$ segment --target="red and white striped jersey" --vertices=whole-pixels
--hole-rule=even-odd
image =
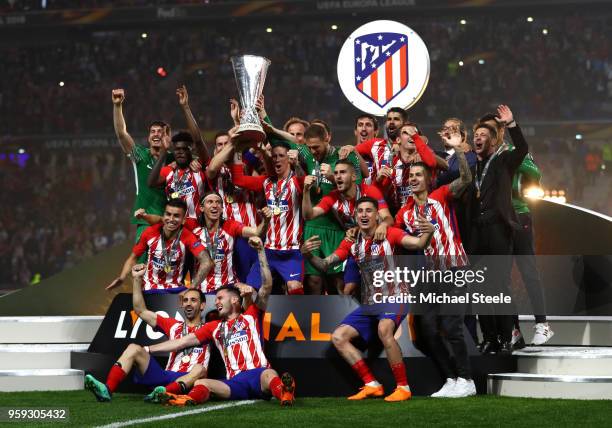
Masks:
[[[166,367],[166,370],[177,372],[190,372],[198,363],[208,369],[210,357],[210,350],[208,345],[184,349],[178,352],[174,352],[170,353]],[[195,333],[199,327],[186,325],[185,322],[172,318],[162,316],[157,313],[157,326],[170,340],[174,339],[178,339],[191,333]],[[185,359],[186,355],[190,360]]]
[[[148,255],[147,265],[143,283],[143,290],[162,290],[183,287],[184,275],[185,256],[188,250],[196,257],[205,249],[198,238],[185,228],[180,230],[180,240],[178,235],[165,243],[165,249],[162,245],[162,222],[146,228],[139,241],[133,248],[133,252],[138,258],[147,251]]]
[[[207,242],[207,237],[203,227],[197,227],[192,231],[200,240],[203,245],[209,253],[214,264],[207,276],[202,283],[201,288],[203,293],[213,292],[219,287],[237,282],[235,271],[233,265],[233,258],[234,242],[237,237],[241,236],[244,225],[232,220],[225,220],[219,230],[214,233],[208,232],[208,239],[212,245],[212,249]],[[197,263],[194,271],[197,271],[198,267]]]
[[[265,248],[273,250],[284,250],[299,249],[302,237],[303,225],[301,210],[301,201],[304,177],[297,177],[291,174],[285,179],[276,180],[264,175],[253,177],[243,175],[242,165],[234,164],[232,170],[234,181],[239,186],[256,191],[264,191],[267,206],[272,210],[274,214],[271,219],[266,235]]]
[[[243,313],[233,320],[216,320],[207,323],[194,333],[202,345],[213,341],[220,352],[225,364],[227,380],[244,371],[259,368],[269,368],[270,365],[263,351],[263,340],[260,329],[262,312],[255,304],[251,304]]]
[[[401,207],[406,203],[412,194],[412,189],[409,183],[410,164],[402,161],[401,156],[397,155],[394,159],[392,167],[393,170],[390,182],[389,191],[390,189],[389,195],[395,207]]]
[[[186,218],[198,218],[201,212],[200,204],[200,200],[206,189],[206,178],[203,172],[194,172],[188,167],[184,169],[174,169],[169,166],[164,166],[160,172],[160,177],[164,178],[165,188],[165,192],[168,199],[179,198],[186,202],[187,206]]]
[[[256,227],[259,222],[255,202],[256,199],[253,191],[241,188],[233,183],[232,175],[230,170],[227,166],[222,166],[216,178],[209,181],[211,188],[219,193],[223,200],[224,207],[223,210],[223,218],[227,220],[234,220],[246,226],[252,227]]]
[[[358,187],[355,197],[352,199],[344,199],[343,195],[336,189],[323,197],[316,207],[323,209],[326,214],[331,210],[334,210],[338,215],[338,219],[344,224],[340,224],[345,228],[349,228],[356,225],[354,220],[355,210],[355,203],[360,197],[367,196],[371,197],[377,200],[379,205],[379,210],[388,207],[386,202],[380,190],[375,186],[362,183]]]
[[[396,267],[394,257],[396,247],[402,247],[402,239],[407,235],[405,231],[395,227],[388,227],[386,237],[383,241],[374,241],[373,237],[365,239],[360,232],[355,243],[345,238],[334,252],[342,262],[350,256],[355,260],[359,267],[362,276],[362,280],[366,284],[374,284],[375,272],[395,271]],[[386,295],[393,295],[399,292],[403,292],[407,290],[407,286],[399,283],[395,281],[385,281],[384,287],[380,287],[379,291]],[[369,293],[372,287],[367,287],[364,291],[369,303],[373,303],[372,295]]]
[[[435,229],[430,245],[425,250],[429,268],[444,270],[453,267],[462,267],[469,263],[461,240],[454,210],[452,208],[452,196],[449,185],[443,185],[429,194],[426,204],[422,206],[415,206],[415,201],[413,197],[409,198],[405,206],[397,213],[395,226],[404,228],[411,234],[417,234],[416,221],[417,211],[431,222]]]
[[[393,152],[391,145],[385,139],[379,138],[374,138],[359,144],[355,148],[359,154],[372,160],[372,164],[370,173],[371,183],[375,183],[378,172],[382,166],[388,165],[392,162]]]

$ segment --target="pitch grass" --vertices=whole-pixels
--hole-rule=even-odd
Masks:
[[[598,401],[511,398],[490,396],[480,396],[463,399],[436,399],[417,397],[408,402],[396,403],[387,403],[380,399],[350,402],[344,398],[302,398],[297,400],[293,408],[281,408],[277,401],[262,402],[150,423],[140,426],[175,427],[191,426],[232,427],[312,427],[316,426],[352,428],[365,426],[369,427],[468,426],[535,426],[539,427],[556,426],[590,426],[597,427],[610,426],[612,415],[612,402],[604,400]],[[129,394],[115,394],[111,403],[98,403],[88,391],[73,391],[69,392],[40,392],[0,393],[0,407],[68,407],[70,412],[70,422],[59,425],[68,426],[94,426],[185,411],[195,408],[175,408],[143,403],[143,395]],[[20,423],[0,424],[15,427],[32,426],[48,426],[52,423]],[[203,406],[217,405],[221,402],[214,401]]]

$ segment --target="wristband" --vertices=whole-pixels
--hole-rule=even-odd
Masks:
[[[513,119],[512,121],[506,124],[506,127],[510,127],[512,124],[512,126],[516,126],[516,120]]]

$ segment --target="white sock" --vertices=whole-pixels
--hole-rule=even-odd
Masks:
[[[376,380],[369,382],[365,384],[366,386],[377,387],[381,386],[381,384]]]

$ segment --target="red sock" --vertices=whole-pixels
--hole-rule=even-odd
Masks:
[[[288,291],[288,295],[304,295],[304,290],[302,286],[301,288],[293,289],[289,289]]]
[[[408,385],[405,366],[404,361],[391,365],[391,367],[397,386],[406,386]]]
[[[111,393],[115,391],[119,384],[123,381],[127,374],[123,370],[120,366],[114,364],[108,374],[107,381],[106,379],[106,384],[108,388]]]
[[[165,386],[166,392],[174,394],[178,394],[177,395],[182,393],[182,389],[180,385],[176,382],[173,382]]]
[[[367,365],[363,360],[358,360],[352,367],[354,371],[355,371],[365,384],[376,380],[374,376]]]
[[[210,395],[210,391],[209,390],[206,386],[199,384],[200,385],[195,385],[191,390],[188,395],[195,401],[199,404],[201,404],[207,401]]]
[[[282,388],[282,384],[281,380],[278,376],[274,376],[276,377],[272,378],[269,384],[269,388],[273,396],[279,400],[281,399]]]

